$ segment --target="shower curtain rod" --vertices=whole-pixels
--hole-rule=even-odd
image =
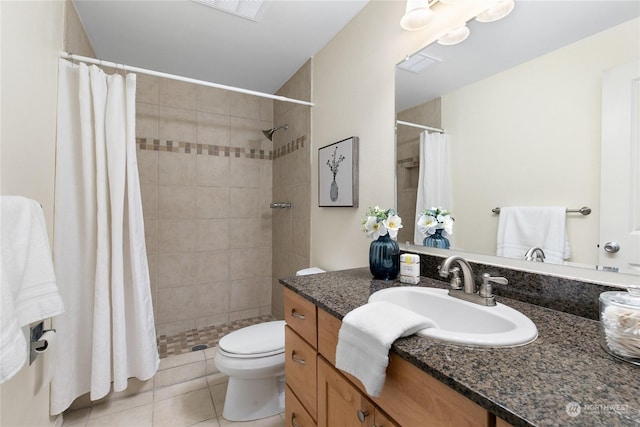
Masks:
[[[437,132],[444,133],[444,130],[442,129],[430,127],[413,123],[399,120],[397,120],[396,123],[402,125],[428,130]]]
[[[82,56],[67,52],[62,52],[62,57],[68,59],[127,71],[154,76],[210,87],[267,98],[284,102],[288,102],[313,107],[315,103],[261,92],[210,82],[177,75],[160,72],[98,59]]]

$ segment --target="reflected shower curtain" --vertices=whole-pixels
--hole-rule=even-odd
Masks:
[[[135,146],[135,103],[136,75],[107,75],[96,66],[76,65],[60,59],[59,70],[58,124],[56,167],[54,238],[54,263],[60,290],[68,312],[54,320],[59,343],[56,347],[51,397],[51,414],[58,414],[68,408],[75,398],[90,391],[92,401],[101,398],[110,391],[112,381],[115,392],[124,390],[130,377],[146,380],[154,375],[159,364],[146,253],[143,218]]]
[[[417,222],[420,212],[431,207],[442,207],[451,210],[451,192],[449,150],[449,135],[437,133],[430,134],[426,131],[423,131],[420,136],[420,157],[419,176],[416,207],[416,216],[415,221]],[[414,234],[414,243],[421,246],[425,237],[416,226]]]

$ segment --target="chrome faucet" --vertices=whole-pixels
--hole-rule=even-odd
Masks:
[[[463,280],[464,292],[470,294],[475,293],[475,284],[471,265],[463,258],[459,256],[454,255],[447,258],[438,268],[440,276],[444,278],[448,277],[450,273],[451,265],[453,262],[457,262],[462,270],[463,274]],[[454,279],[459,279],[455,273]],[[458,287],[454,287],[455,290],[459,289],[459,285]]]
[[[545,256],[544,252],[541,248],[537,247],[532,247],[526,252],[525,256],[525,260],[529,261],[540,262],[544,262]]]
[[[503,277],[494,277],[487,273],[482,274],[482,283],[478,292],[477,292],[471,265],[462,257],[455,255],[447,258],[438,268],[439,274],[442,278],[447,278],[452,273],[451,287],[448,294],[453,297],[478,304],[488,306],[496,306],[495,296],[492,293],[492,287],[491,282],[507,285],[509,281]],[[460,283],[459,272],[459,267],[450,267],[455,261],[463,271],[463,287]]]

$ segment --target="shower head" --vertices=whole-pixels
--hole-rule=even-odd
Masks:
[[[267,137],[271,142],[272,140],[273,134],[278,130],[284,128],[286,131],[288,128],[288,124],[287,124],[267,130],[263,130],[262,132],[266,138]]]

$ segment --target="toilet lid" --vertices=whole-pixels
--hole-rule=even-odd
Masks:
[[[220,349],[228,353],[240,355],[261,355],[267,353],[275,354],[284,351],[284,331],[285,321],[273,321],[259,324],[246,327],[228,334],[221,338],[218,344]]]

